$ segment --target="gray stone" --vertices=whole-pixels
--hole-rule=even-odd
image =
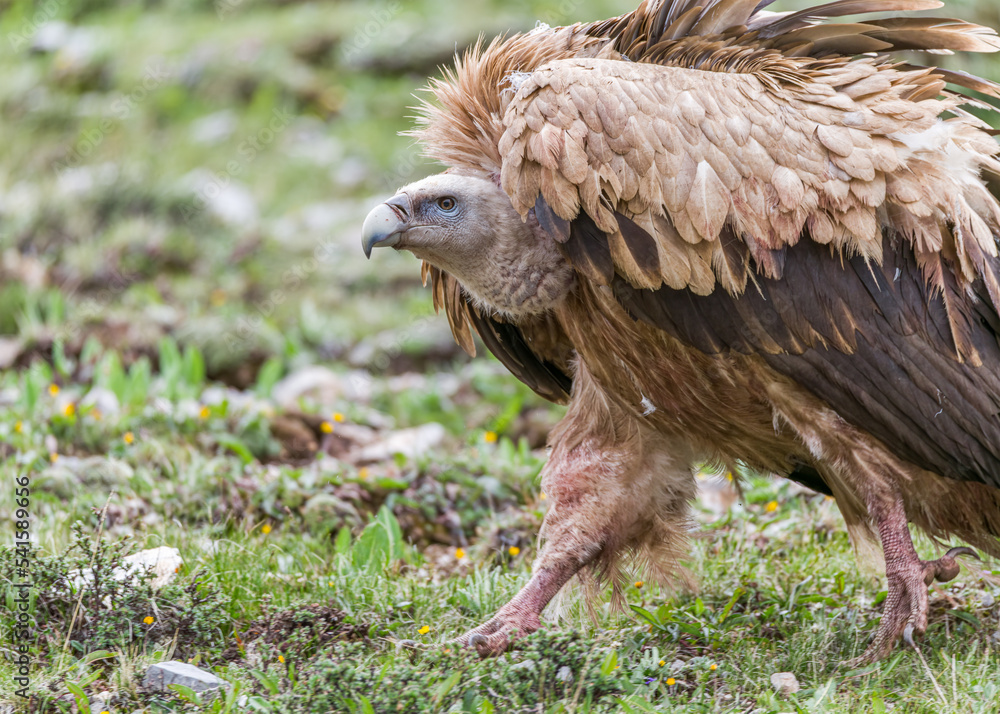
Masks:
[[[568,682],[572,681],[573,677],[572,670],[568,666],[564,665],[557,671],[556,675],[556,679],[563,682]]]
[[[156,691],[168,691],[169,685],[176,684],[188,687],[197,692],[202,692],[230,687],[228,683],[211,673],[189,664],[177,661],[170,661],[152,665],[147,671],[142,684],[148,689]]]

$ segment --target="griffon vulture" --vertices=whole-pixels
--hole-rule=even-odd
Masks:
[[[416,255],[459,344],[473,353],[473,330],[505,366],[541,396],[570,404],[566,416],[550,436],[551,454],[541,479],[550,500],[531,580],[496,616],[459,639],[488,655],[509,646],[510,634],[536,630],[543,607],[582,568],[617,581],[621,559],[634,556],[665,578],[683,553],[695,463],[741,464],[800,480],[835,497],[856,542],[867,534],[882,543],[888,587],[884,614],[872,642],[855,664],[876,660],[927,626],[927,584],[956,577],[962,547],[929,562],[917,558],[908,523],[940,539],[956,537],[992,555],[1000,555],[1000,207],[989,183],[1000,174],[999,147],[988,125],[968,110],[1000,97],[1000,86],[958,71],[912,65],[894,53],[905,50],[995,52],[1000,40],[992,30],[957,20],[901,15],[844,23],[827,19],[865,13],[905,13],[939,8],[936,0],[841,0],[791,14],[764,11],[770,0],[648,0],[632,13],[602,22],[536,30],[478,45],[432,85],[415,137],[449,170],[407,186],[371,212],[364,225],[363,247],[390,246]]]

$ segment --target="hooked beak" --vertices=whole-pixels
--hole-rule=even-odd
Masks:
[[[372,249],[377,246],[393,247],[399,244],[402,234],[410,227],[411,213],[411,203],[409,197],[405,194],[399,194],[372,210],[365,220],[363,227],[362,244],[366,257],[370,258]]]

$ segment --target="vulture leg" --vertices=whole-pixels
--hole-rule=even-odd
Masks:
[[[542,473],[542,486],[550,505],[540,534],[544,543],[532,568],[533,575],[525,587],[490,620],[456,639],[457,644],[474,647],[482,657],[501,653],[509,647],[513,638],[539,629],[541,612],[564,585],[583,568],[591,568],[600,579],[612,581],[617,595],[621,594],[618,564],[622,555],[633,554],[649,565],[655,578],[666,581],[685,550],[688,504],[695,491],[690,455],[683,446],[674,445],[634,417],[607,402],[590,399],[590,383],[583,366],[577,375],[574,397],[566,417],[552,434],[553,451]]]
[[[927,588],[933,581],[948,582],[959,574],[959,566],[955,559],[959,555],[970,555],[978,559],[976,552],[969,548],[953,548],[940,558],[932,561],[922,561],[918,557],[910,536],[902,496],[897,492],[889,499],[871,498],[869,508],[878,530],[884,554],[888,591],[881,622],[872,641],[863,655],[846,663],[853,668],[876,661],[888,655],[900,637],[911,646],[915,646],[913,634],[923,634],[927,626],[928,604]]]

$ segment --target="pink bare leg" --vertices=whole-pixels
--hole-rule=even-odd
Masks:
[[[488,656],[503,653],[510,645],[513,637],[526,635],[540,628],[540,613],[556,594],[586,563],[563,561],[554,567],[538,569],[526,585],[488,621],[464,634],[454,641],[461,645],[475,647],[480,656]]]
[[[542,475],[542,485],[550,505],[541,533],[544,543],[533,566],[533,576],[526,586],[490,620],[456,639],[461,645],[475,647],[482,656],[496,654],[510,647],[512,636],[522,636],[539,629],[542,610],[565,584],[584,567],[595,568],[599,575],[614,576],[619,565],[618,558],[625,553],[637,553],[659,579],[665,582],[675,573],[686,542],[688,504],[696,489],[690,466],[694,457],[685,443],[672,442],[602,399],[587,399],[590,383],[582,366],[576,384],[578,391],[566,417],[552,437],[553,451]]]
[[[953,548],[938,560],[924,561],[919,559],[912,542],[902,499],[898,492],[888,499],[873,498],[868,508],[877,525],[884,553],[888,591],[881,622],[871,643],[861,656],[845,663],[849,667],[858,667],[878,660],[888,655],[900,637],[914,647],[913,634],[923,634],[927,626],[928,604],[927,588],[933,581],[946,582],[956,577],[960,569],[955,559],[959,555],[969,555],[978,558],[976,552],[969,548]]]

